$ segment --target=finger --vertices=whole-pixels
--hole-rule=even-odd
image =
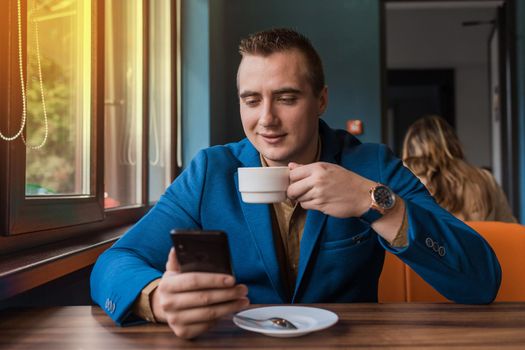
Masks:
[[[311,175],[313,167],[312,166],[312,165],[316,163],[305,165],[304,165],[293,168],[295,169],[290,169],[290,173],[289,178],[290,176],[290,182],[293,183],[301,180]]]
[[[304,200],[306,201],[299,202],[299,203],[303,209],[308,210],[318,210],[322,212],[322,211],[318,205],[312,200]]]
[[[315,200],[316,203],[321,201],[320,200],[320,199],[316,197],[316,192],[314,188],[312,186],[312,188],[299,196],[296,198],[295,199],[296,202],[302,203],[311,202],[308,204],[313,205]]]
[[[194,338],[203,333],[213,326],[216,322],[204,322],[200,323],[196,323],[188,325],[170,324],[170,327],[176,336],[185,339],[190,339]]]
[[[209,322],[214,321],[229,314],[237,312],[249,305],[249,302],[248,298],[244,297],[238,299],[218,304],[209,305],[200,307],[182,310],[170,313],[168,317],[168,322],[181,325],[187,325],[196,323]]]
[[[232,287],[235,283],[235,279],[233,276],[225,274],[196,272],[190,272],[186,273],[182,273],[169,277],[169,280],[164,285],[163,291],[170,293],[175,293],[209,289],[218,289]]]
[[[305,195],[313,189],[313,185],[310,181],[304,180],[300,180],[302,181],[295,182],[289,185],[288,189],[287,190],[287,197],[292,199],[295,200],[300,200],[298,199]]]
[[[171,248],[170,252],[168,256],[168,259],[166,263],[166,271],[171,272],[180,272],[180,267],[177,260],[176,255],[174,248]]]
[[[188,309],[223,303],[239,299],[247,296],[248,290],[245,285],[238,285],[231,288],[196,291],[179,293],[169,296],[164,302],[163,307],[165,311],[171,311]]]
[[[303,165],[298,163],[292,162],[291,161],[288,165],[289,170],[293,170],[299,167],[303,166]]]

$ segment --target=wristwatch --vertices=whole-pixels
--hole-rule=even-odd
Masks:
[[[372,187],[369,191],[371,199],[371,204],[369,210],[362,215],[360,219],[370,224],[382,217],[383,215],[395,206],[396,201],[396,197],[392,190],[386,186],[379,183]]]

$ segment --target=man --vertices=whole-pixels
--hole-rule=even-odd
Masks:
[[[327,89],[319,56],[306,37],[291,30],[275,29],[252,35],[240,43],[241,60],[237,78],[241,119],[247,138],[237,143],[202,150],[170,187],[154,208],[110,249],[99,258],[92,275],[92,296],[118,324],[125,324],[141,319],[167,323],[178,336],[192,338],[205,331],[220,317],[240,310],[251,303],[296,303],[377,301],[377,287],[386,249],[400,258],[449,299],[463,303],[490,303],[498,292],[501,276],[499,264],[491,249],[478,234],[437,205],[421,183],[383,145],[363,144],[344,131],[331,129],[319,118],[327,107]],[[208,273],[179,273],[175,255],[171,247],[169,231],[174,228],[220,229],[228,233],[235,277]],[[237,167],[284,165],[290,168],[289,200],[285,203],[270,205],[242,203],[237,183]]]

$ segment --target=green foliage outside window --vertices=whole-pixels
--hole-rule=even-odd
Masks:
[[[27,149],[26,172],[26,195],[51,194],[65,194],[75,192],[75,159],[76,115],[75,101],[71,98],[73,86],[68,85],[70,73],[51,59],[42,56],[41,60],[43,81],[49,129],[47,142],[42,148],[37,150]],[[41,143],[44,137],[45,130],[43,113],[38,76],[38,68],[36,55],[30,55],[29,62],[29,81],[27,89],[27,142],[32,145],[37,145]]]

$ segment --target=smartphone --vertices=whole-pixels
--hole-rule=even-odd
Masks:
[[[228,242],[226,234],[222,231],[187,230],[179,229],[173,229],[170,233],[174,248],[175,248],[177,259],[180,266],[181,272],[205,272],[229,274],[232,275],[231,260]]]

